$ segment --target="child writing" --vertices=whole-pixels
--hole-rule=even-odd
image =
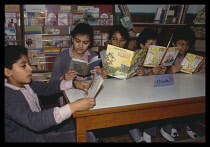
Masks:
[[[158,33],[153,30],[149,28],[145,28],[140,34],[138,37],[137,42],[137,47],[141,49],[145,47],[149,48],[151,44],[152,45],[156,45],[158,40]],[[157,65],[156,67],[152,68],[144,68],[143,66],[139,67],[138,66],[137,72],[139,76],[146,75],[152,75],[163,74],[165,73],[167,68],[166,67],[166,66]]]
[[[188,49],[194,46],[195,40],[195,35],[192,29],[188,28],[178,28],[174,30],[173,35],[171,42],[174,47],[179,47],[181,48],[179,53],[176,58],[173,65],[172,66],[168,68],[166,73],[171,73],[173,74],[178,72],[182,69],[182,65],[180,64],[184,58],[187,53]],[[177,122],[176,123],[170,124],[168,122],[168,124],[161,127],[160,131],[162,135],[166,140],[170,141],[174,141],[179,139],[179,133],[181,129],[186,123],[186,121],[188,122],[185,128],[185,130],[189,137],[193,138],[198,137],[197,133],[195,131],[195,118],[193,115],[180,120],[176,120],[172,119],[173,122]],[[200,72],[204,72],[206,71],[202,71]]]
[[[70,118],[72,114],[78,111],[87,110],[93,108],[96,103],[94,98],[82,98],[74,102],[65,105],[61,107],[56,107],[52,108],[42,111],[39,102],[38,96],[47,96],[55,93],[59,93],[65,89],[72,88],[73,82],[76,88],[83,90],[87,90],[89,84],[85,82],[69,80],[70,81],[62,80],[55,80],[49,83],[45,83],[36,81],[32,81],[32,69],[29,64],[27,48],[17,45],[10,45],[5,47],[5,63],[4,67],[5,83],[5,119],[4,117],[5,125],[5,134],[7,141],[16,142],[75,142],[75,131],[73,123],[69,123],[63,126],[61,125]],[[94,136],[91,132],[87,132],[87,141],[95,142]]]

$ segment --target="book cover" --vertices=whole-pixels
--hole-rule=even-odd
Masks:
[[[52,70],[53,68],[53,64],[56,57],[60,52],[60,48],[45,48],[44,52],[45,54],[45,59],[46,57],[45,62],[45,66],[46,70]]]
[[[93,57],[89,63],[83,60],[81,60],[73,58],[71,61],[70,65],[70,69],[75,69],[77,71],[78,75],[82,76],[86,76],[92,74],[89,72],[93,69],[94,69],[95,66],[99,66],[100,61],[101,63],[101,58],[98,59],[98,56],[94,56],[96,57]]]
[[[48,26],[57,26],[58,24],[58,13],[46,13],[45,25]]]
[[[63,47],[66,48],[70,47],[72,45],[71,38],[72,38],[71,35],[64,35],[62,36],[63,38]]]
[[[42,38],[42,46],[45,47],[53,47],[53,37],[55,36],[43,35]]]
[[[73,13],[72,16],[73,19],[72,20],[73,25],[77,25],[77,24],[85,22],[84,15],[84,13]]]
[[[91,25],[99,25],[99,8],[84,8],[85,14],[84,16],[85,22]]]
[[[69,26],[44,26],[44,34],[69,34]]]
[[[96,72],[93,77],[92,82],[91,80],[90,86],[87,91],[86,93],[86,97],[95,98],[98,92],[102,85],[104,80],[98,72]]]
[[[157,65],[161,65],[159,64],[166,66],[171,66],[173,63],[175,59],[179,52],[180,48],[178,47],[169,47],[169,48],[161,46],[151,45],[148,50],[148,52],[145,59],[144,64],[144,66],[149,67],[155,67]]]
[[[68,18],[67,13],[58,13],[58,25],[68,25]]]
[[[104,67],[109,70],[109,74],[107,75],[117,78],[122,79],[126,79],[131,77],[136,74],[135,73],[138,66],[140,66],[140,65],[142,61],[140,60],[144,60],[147,50],[142,49],[142,50],[133,51],[111,45],[108,44],[105,57],[104,63]]]
[[[193,74],[191,73],[195,72],[200,65],[204,59],[202,56],[199,56],[191,53],[187,53],[185,57],[182,61],[181,64],[183,67],[180,71],[183,72]]]
[[[25,26],[24,29],[24,33],[25,35],[36,34],[42,34],[42,26]]]
[[[6,27],[4,28],[5,40],[5,45],[15,45],[16,41],[16,32],[15,28],[10,28]]]

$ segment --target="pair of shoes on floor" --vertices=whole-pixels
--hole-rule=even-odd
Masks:
[[[151,143],[152,141],[151,140],[151,136],[144,132],[143,133],[143,137],[140,137],[142,138],[138,141],[136,142],[139,143]]]
[[[161,126],[160,132],[161,134],[166,140],[171,141],[175,141],[179,140],[179,135],[176,129],[173,128],[171,131],[171,134],[165,132],[163,128]],[[189,137],[194,138],[200,137],[196,134],[196,133],[191,130],[187,125],[185,129],[185,130]]]

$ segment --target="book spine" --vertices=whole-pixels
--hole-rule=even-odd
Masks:
[[[164,53],[159,64],[160,65],[161,65],[166,54],[168,50],[168,48],[167,48]]]

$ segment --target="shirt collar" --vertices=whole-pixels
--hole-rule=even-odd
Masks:
[[[69,49],[69,54],[71,58],[75,58],[72,52],[73,48],[73,44]],[[82,58],[83,59],[84,59],[88,56],[91,55],[89,51],[87,50],[84,54]]]
[[[14,90],[19,90],[27,88],[25,89],[28,89],[29,85],[30,84],[23,84],[25,88],[20,88],[20,87],[15,86],[8,83],[7,84],[7,79],[5,79],[5,86]]]

